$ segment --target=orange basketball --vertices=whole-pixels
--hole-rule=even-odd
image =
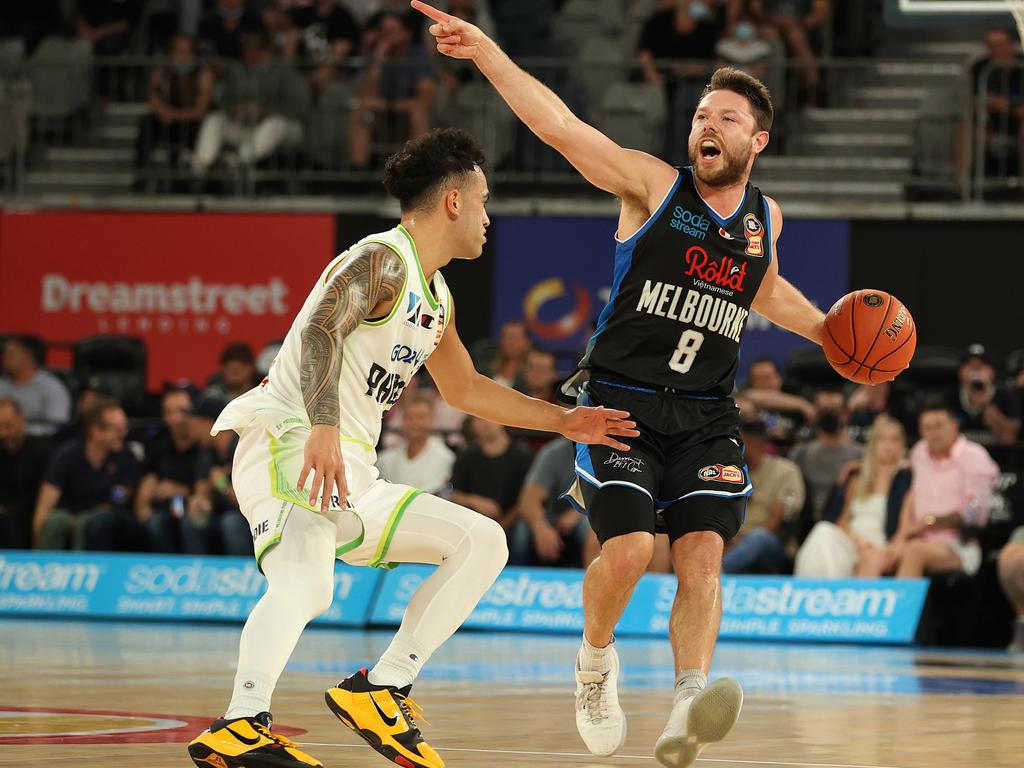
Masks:
[[[835,303],[826,316],[823,337],[823,347],[826,358],[836,371],[849,380],[863,384],[876,384],[892,380],[909,365],[915,351],[917,338],[915,322],[907,309],[897,298],[883,291],[870,289],[861,289],[848,294]]]

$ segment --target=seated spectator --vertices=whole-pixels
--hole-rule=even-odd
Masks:
[[[26,434],[26,420],[17,402],[10,398],[0,398],[0,548],[30,548],[32,538],[32,520],[38,496],[50,456],[50,444],[45,438],[33,437]]]
[[[558,436],[540,450],[533,462],[520,493],[518,503],[520,519],[516,521],[510,535],[510,565],[556,565],[580,568],[590,527],[587,518],[579,513],[566,501],[561,500],[560,496],[575,481],[575,445],[564,437]]]
[[[368,168],[373,154],[373,138],[375,133],[388,126],[389,121],[400,119],[407,122],[406,130],[400,130],[403,139],[419,137],[429,131],[436,84],[436,75],[433,62],[418,40],[418,22],[407,15],[388,12],[380,20],[377,41],[364,71],[359,89],[359,106],[352,111],[350,130],[351,163],[358,168]]]
[[[533,349],[528,352],[523,369],[523,385],[521,391],[530,396],[551,403],[557,402],[555,389],[559,378],[554,354],[545,350]],[[512,429],[513,437],[521,440],[535,453],[553,439],[554,435],[548,432],[518,429]]]
[[[810,103],[818,103],[817,91],[820,81],[820,74],[816,59],[816,51],[821,51],[831,16],[831,0],[750,0],[749,9],[757,20],[774,28],[785,41],[790,56],[802,64],[799,70],[800,80],[805,88]]]
[[[1024,527],[1019,527],[1013,533],[1008,542],[1000,552],[998,562],[998,571],[1001,585],[1015,612],[1016,618],[1013,639],[1008,649],[1013,652],[1024,653]]]
[[[792,461],[766,453],[767,433],[763,421],[742,421],[740,434],[744,444],[744,455],[749,471],[749,479],[753,486],[753,492],[747,502],[746,518],[740,532],[730,543],[724,555],[722,568],[724,573],[780,573],[787,563],[787,553],[782,531],[784,524],[798,513],[804,502],[805,488],[799,469]]]
[[[779,56],[769,40],[763,37],[759,28],[752,16],[744,14],[739,17],[726,34],[721,37],[716,44],[715,51],[719,66],[729,66],[740,69],[763,81],[767,80],[769,75],[769,67],[777,67],[785,62],[783,57]]]
[[[144,549],[144,540],[129,507],[139,479],[139,466],[133,454],[125,448],[124,440],[128,432],[127,416],[114,399],[101,398],[84,415],[85,434],[63,444],[54,452],[39,492],[33,523],[33,533],[37,548],[47,550],[67,550],[136,551]]]
[[[411,486],[432,494],[447,495],[456,456],[435,433],[435,400],[429,393],[417,392],[404,397],[401,424],[402,443],[379,454],[377,464],[381,477],[387,481]]]
[[[130,44],[132,31],[139,21],[143,7],[143,0],[77,0],[76,5],[75,24],[77,36],[91,43],[94,53],[101,56],[119,55],[126,52]]]
[[[789,457],[801,468],[808,489],[810,519],[816,522],[821,519],[830,496],[844,467],[862,456],[864,450],[862,445],[851,440],[846,431],[848,414],[843,393],[835,391],[818,392],[815,401],[817,416],[815,427],[815,438],[794,448]]]
[[[1019,404],[1014,394],[996,386],[996,367],[982,345],[976,344],[970,347],[959,368],[958,406],[956,413],[961,432],[967,439],[982,445],[1012,445],[1017,442],[1021,429]]]
[[[477,417],[471,417],[468,421],[469,432],[473,442],[458,455],[452,469],[452,501],[495,520],[508,530],[517,518],[516,505],[524,481],[534,458],[527,448],[511,440],[504,427]]]
[[[844,503],[842,513],[835,522],[824,520],[817,522],[797,554],[795,576],[811,578],[848,578],[855,575],[864,578],[877,578],[882,575],[885,562],[885,547],[897,528],[900,512],[911,481],[910,471],[902,467],[906,454],[906,432],[899,422],[887,415],[880,415],[869,429],[864,458],[857,470],[850,473],[844,489]]]
[[[970,78],[972,94],[975,98],[984,93],[986,108],[982,124],[977,127],[985,142],[985,171],[987,175],[1007,177],[1024,173],[1024,152],[1020,149],[1024,143],[1024,60],[1021,54],[1016,36],[1005,28],[992,28],[985,35],[986,55],[972,66]],[[959,166],[963,167],[966,158],[960,158]]]
[[[255,354],[250,346],[243,342],[234,342],[225,347],[220,358],[220,370],[210,380],[203,395],[228,402],[247,392],[258,384],[261,378],[257,370]]]
[[[164,430],[154,443],[147,447],[146,460],[136,502],[136,512],[140,523],[145,526],[152,551],[166,553],[207,554],[209,549],[207,528],[210,522],[211,510],[207,500],[197,493],[198,470],[201,448],[188,418],[195,396],[187,387],[173,387],[164,392],[162,403]]]
[[[37,359],[26,340],[11,338],[3,345],[2,360],[3,375],[0,379],[0,397],[9,397],[17,402],[27,421],[27,432],[33,435],[52,435],[63,425],[69,422],[71,415],[71,398],[63,383],[51,373],[41,368],[42,361]]]
[[[961,435],[955,416],[944,403],[926,404],[920,415],[920,440],[913,448],[910,455],[913,482],[901,515],[899,529],[886,550],[882,571],[894,571],[897,578],[918,578],[922,575],[958,570],[974,575],[981,563],[980,547],[966,528],[982,526],[987,522],[989,504],[999,469],[984,448]]]
[[[289,61],[300,60],[308,72],[308,78],[313,94],[318,97],[337,75],[337,68],[359,52],[361,37],[361,30],[350,12],[333,0],[316,0],[306,7],[294,8],[291,12],[292,29],[283,50],[283,58]]]
[[[805,424],[814,422],[816,413],[813,405],[804,398],[784,391],[784,381],[780,369],[773,359],[765,357],[753,361],[749,369],[748,386],[741,394],[756,405],[765,421],[768,434],[772,441],[781,447],[788,447],[795,442],[799,429]]]
[[[259,16],[246,10],[246,0],[216,0],[215,8],[208,12],[200,22],[198,35],[204,54],[227,59],[242,59],[242,37],[245,32],[264,31],[264,26]]]
[[[283,149],[298,147],[303,137],[302,117],[308,102],[307,93],[297,73],[288,65],[273,58],[265,31],[245,32],[242,38],[243,62],[231,66],[224,79],[219,108],[203,119],[193,160],[193,170],[198,175],[203,176],[218,158],[225,143],[236,148],[237,153],[229,156],[228,163],[252,166]]]
[[[214,423],[226,404],[225,400],[204,395],[189,412],[188,424],[194,439],[201,448],[197,462],[194,506],[198,515],[206,515],[211,521],[206,530],[209,537],[207,544],[211,551],[217,551],[219,543],[224,554],[238,556],[254,556],[253,543],[248,523],[239,510],[239,504],[231,482],[232,463],[238,440],[237,434],[230,430],[223,431],[212,437],[210,433]]]
[[[488,376],[499,383],[522,390],[525,386],[524,375],[524,370],[526,358],[533,346],[525,324],[521,321],[508,321],[502,325],[498,341],[499,346],[498,351],[487,372]]]
[[[212,70],[197,63],[194,41],[182,34],[172,38],[168,51],[170,62],[153,70],[150,80],[149,105],[150,113],[140,118],[135,151],[136,168],[141,171],[148,168],[150,156],[154,145],[167,144],[171,168],[177,168],[180,154],[191,151],[198,134],[200,123],[209,111],[213,99],[214,79]]]

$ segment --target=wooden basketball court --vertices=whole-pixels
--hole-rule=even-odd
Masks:
[[[732,674],[745,686],[747,697],[741,722],[727,741],[706,751],[698,765],[791,768],[988,768],[1020,766],[1024,757],[1024,657],[990,652],[946,652],[813,645],[722,644],[711,675]],[[95,622],[0,621],[0,765],[126,766],[191,766],[184,744],[224,709],[230,689],[239,627]],[[622,698],[629,720],[629,738],[621,755],[603,760],[588,755],[574,730],[572,664],[578,641],[570,637],[462,632],[434,656],[413,692],[431,720],[424,733],[451,766],[657,766],[650,754],[671,702],[672,672],[667,642],[621,640],[619,647],[624,667]],[[316,629],[304,635],[274,699],[275,723],[329,767],[382,768],[389,764],[337,722],[323,704],[323,690],[358,667],[371,663],[386,646],[390,634]]]

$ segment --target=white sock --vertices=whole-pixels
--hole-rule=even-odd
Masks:
[[[410,634],[400,630],[395,636],[388,648],[377,663],[368,673],[368,681],[374,685],[387,685],[399,688],[411,685],[430,656],[431,651]]]
[[[276,678],[265,677],[261,679],[255,675],[236,675],[235,685],[231,701],[227,710],[224,715],[224,719],[231,720],[243,717],[253,717],[262,712],[269,711],[271,699],[276,683]]]
[[[612,660],[614,637],[608,645],[600,648],[592,645],[584,633],[578,657],[580,670],[605,673],[612,668]]]
[[[707,676],[701,669],[687,669],[682,672],[676,682],[675,695],[675,701],[678,702],[696,695],[706,688],[707,684]]]

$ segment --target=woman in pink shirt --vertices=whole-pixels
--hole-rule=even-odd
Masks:
[[[921,439],[911,450],[910,459],[913,476],[911,491],[905,500],[898,531],[886,551],[886,572],[895,571],[896,578],[918,578],[928,574],[959,570],[974,574],[980,565],[981,555],[977,542],[965,538],[965,527],[983,526],[987,521],[989,501],[1000,470],[984,448],[960,435],[957,420],[945,404],[926,405],[919,417]]]

